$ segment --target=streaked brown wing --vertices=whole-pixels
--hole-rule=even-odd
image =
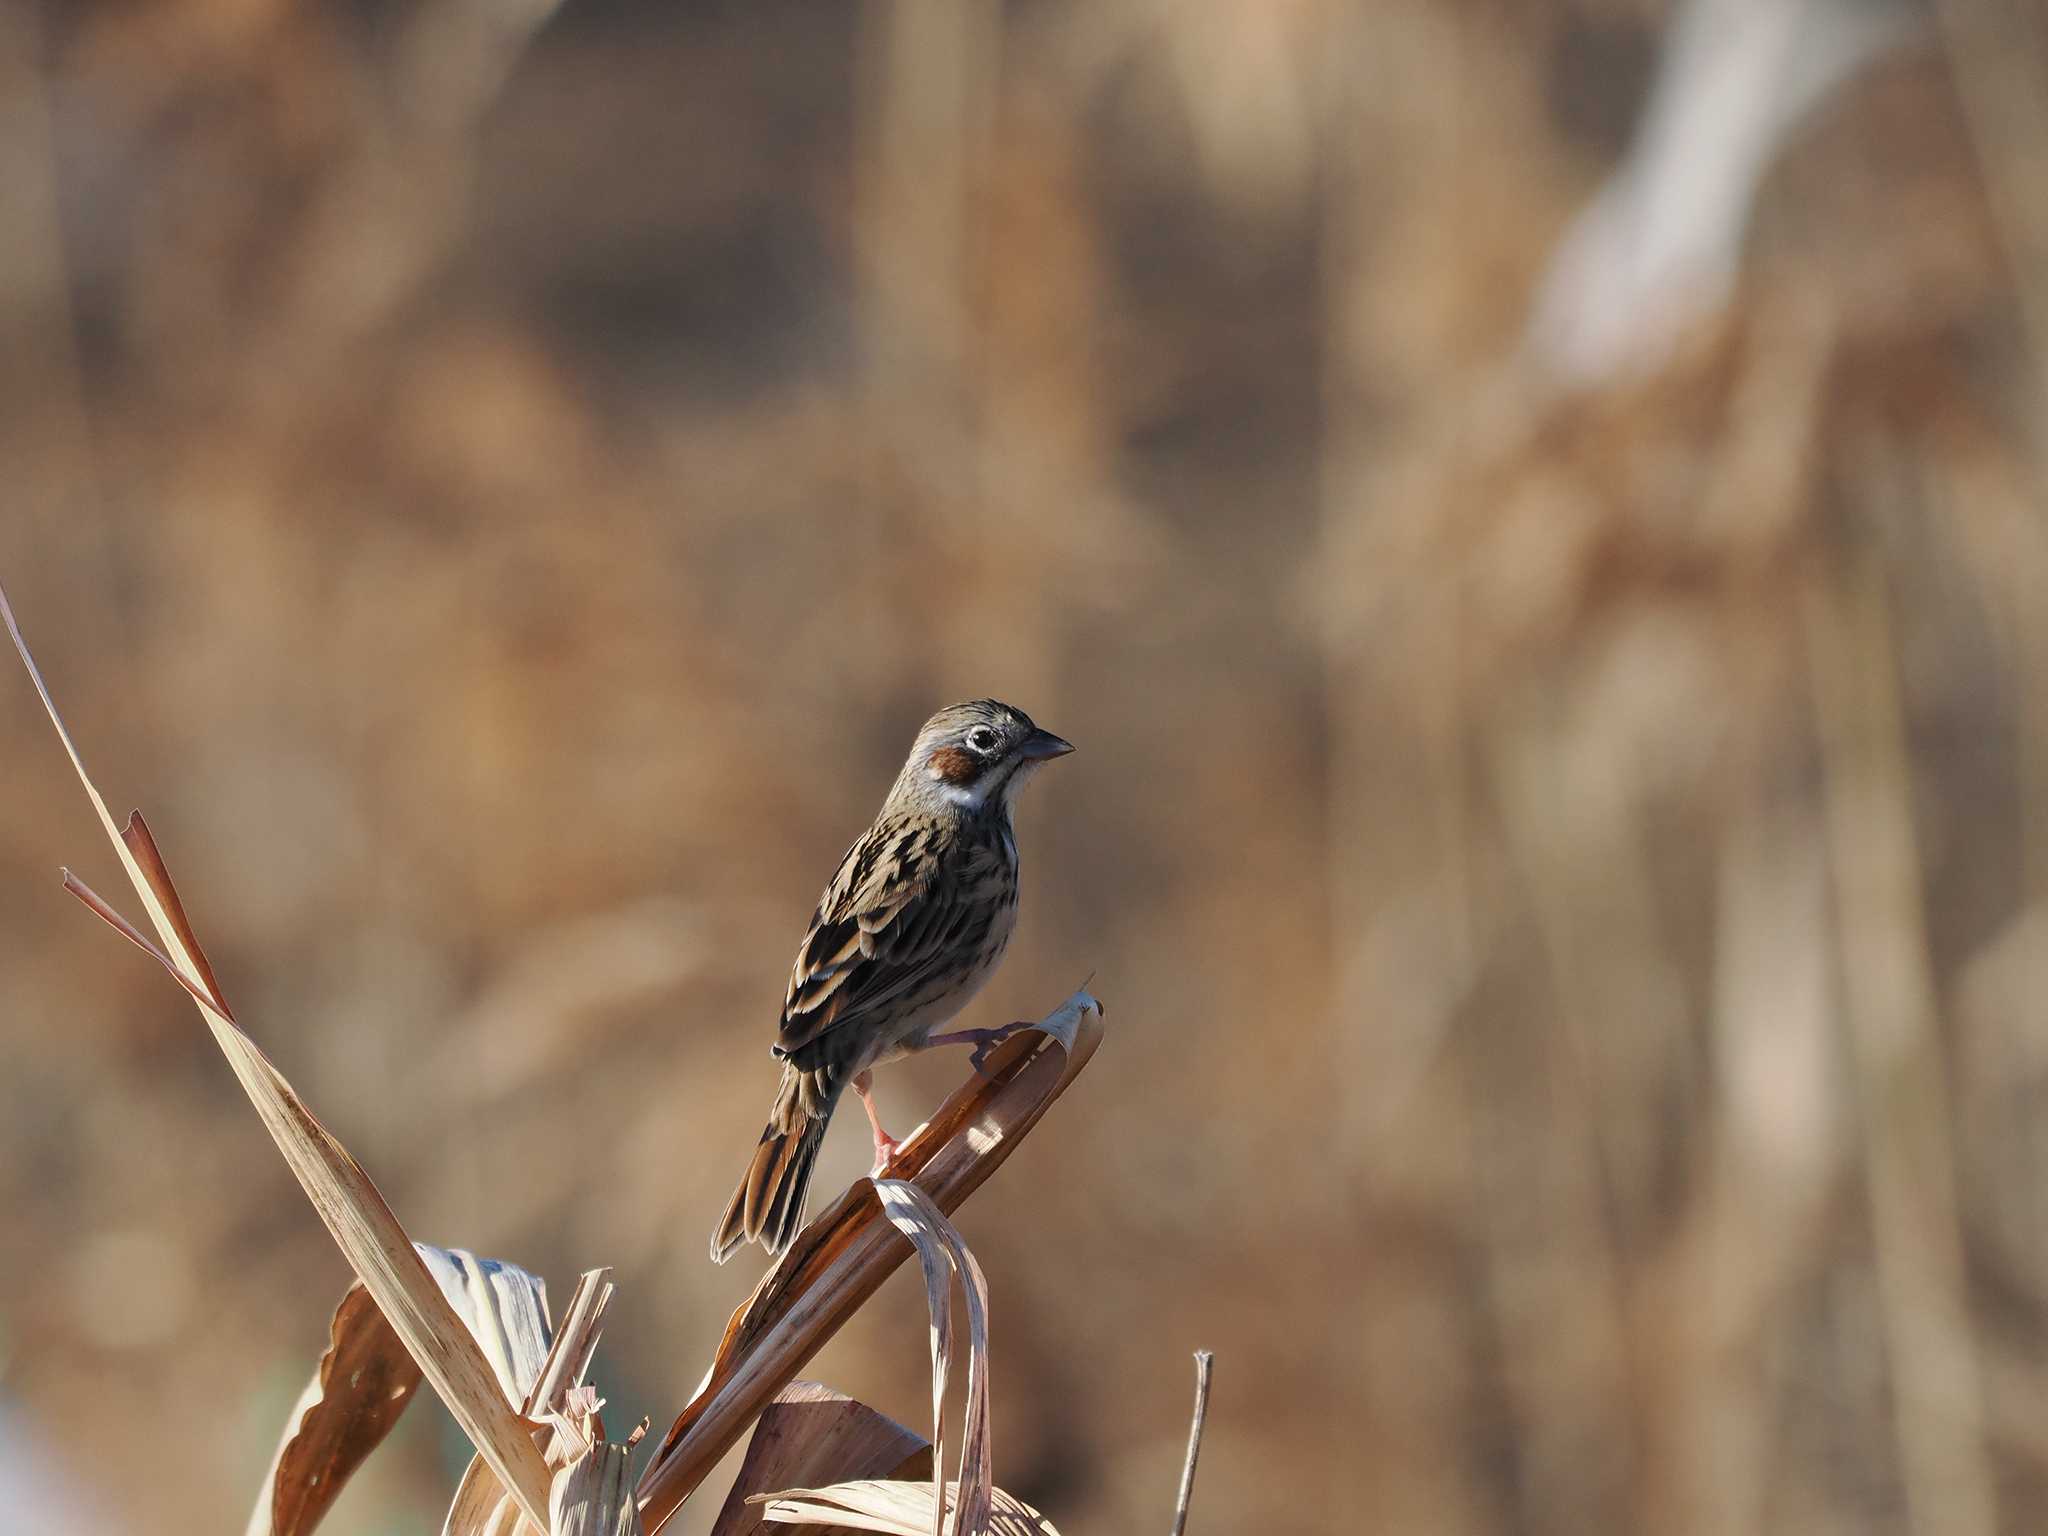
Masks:
[[[936,828],[880,824],[849,851],[819,905],[793,967],[776,1044],[785,1053],[795,1052],[832,1028],[856,1022],[913,989],[930,976],[948,953],[945,939],[956,902],[939,882]]]

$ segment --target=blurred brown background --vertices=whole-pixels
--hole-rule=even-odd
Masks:
[[[1075,1535],[1166,1527],[1197,1345],[1220,1355],[1195,1528],[1439,1533],[2023,1531],[2048,1509],[2048,600],[2038,376],[2048,310],[2048,18],[2018,0],[1254,0],[654,4],[651,0],[163,0],[35,5],[0,9],[0,572],[109,797],[146,807],[236,1008],[423,1238],[524,1262],[555,1283],[608,1262],[622,1287],[598,1370],[616,1424],[680,1407],[760,1259],[711,1268],[704,1243],[771,1095],[767,1035],[805,912],[932,707],[994,693],[1080,744],[1026,799],[1024,930],[970,1024],[1043,1013],[1092,971],[1111,1031],[1097,1064],[962,1218],[994,1290],[997,1477]],[[56,864],[121,885],[25,679],[0,679],[0,1468],[71,1508],[51,1529],[235,1530],[346,1274],[175,988],[61,894]],[[901,1275],[812,1368],[913,1425],[927,1425],[923,1301]],[[339,1533],[438,1529],[458,1446],[432,1406],[419,1409],[336,1509]],[[881,1103],[907,1126],[966,1070],[954,1052],[884,1073]],[[827,1147],[825,1184],[866,1167],[858,1114]]]

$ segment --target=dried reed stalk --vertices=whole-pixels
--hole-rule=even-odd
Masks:
[[[1213,1372],[1214,1352],[1206,1350],[1195,1351],[1196,1385],[1189,1437],[1171,1530],[1172,1536],[1184,1536],[1192,1495],[1197,1463],[1204,1433]]]
[[[1987,1536],[1998,1528],[1996,1486],[1982,1431],[1981,1367],[1969,1315],[1969,1285],[1939,1013],[1913,820],[1913,783],[1886,578],[1874,555],[1858,551],[1838,587],[1813,586],[1805,602],[1808,651],[1821,745],[1823,803],[1834,885],[1839,969],[1863,1143],[1866,1183],[1907,1525],[1913,1532]],[[1874,505],[1883,494],[1878,475],[1859,488]]]

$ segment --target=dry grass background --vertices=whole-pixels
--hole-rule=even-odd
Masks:
[[[1188,1349],[1219,1353],[1196,1526],[1418,1532],[1972,1532],[2032,1528],[2048,1505],[2048,822],[2048,559],[2040,478],[2043,140],[2007,130],[2048,85],[2019,40],[2038,12],[1967,0],[1806,124],[1768,181],[1733,308],[1647,379],[1562,397],[1513,361],[1532,286],[1568,217],[1620,152],[1666,15],[1652,0],[706,4],[142,0],[0,10],[0,571],[109,796],[146,806],[233,1001],[423,1239],[507,1256],[555,1279],[607,1262],[621,1285],[597,1371],[620,1423],[680,1406],[756,1265],[708,1266],[704,1238],[767,1106],[767,1031],[802,915],[929,707],[966,693],[1006,696],[1081,745],[1025,806],[1026,925],[977,1021],[1039,1014],[1093,970],[1111,1035],[1089,1078],[962,1217],[994,1295],[997,1479],[1074,1532],[1164,1528],[1185,1435]],[[75,789],[20,677],[6,684],[0,807],[0,1420],[133,1530],[214,1532],[239,1519],[346,1276],[181,999],[61,894],[58,862],[105,874]],[[916,1424],[927,1368],[914,1277],[899,1277],[815,1371]],[[338,1506],[333,1531],[422,1529],[458,1465],[423,1411]],[[881,1102],[909,1124],[965,1070],[954,1055],[887,1073]],[[826,1183],[866,1166],[853,1125],[827,1147]],[[122,1277],[144,1265],[174,1282],[139,1306]]]

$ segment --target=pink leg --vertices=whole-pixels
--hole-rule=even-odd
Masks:
[[[871,1093],[873,1079],[871,1070],[863,1070],[854,1077],[852,1085],[863,1105],[871,1124],[875,1153],[875,1161],[870,1177],[882,1175],[901,1149],[902,1143],[891,1137],[882,1127]]]
[[[947,1045],[972,1044],[975,1048],[969,1063],[977,1073],[984,1073],[985,1062],[995,1047],[1019,1030],[1037,1028],[1035,1021],[1017,1021],[1001,1027],[967,1030],[931,1035],[925,1042],[925,1048]]]

